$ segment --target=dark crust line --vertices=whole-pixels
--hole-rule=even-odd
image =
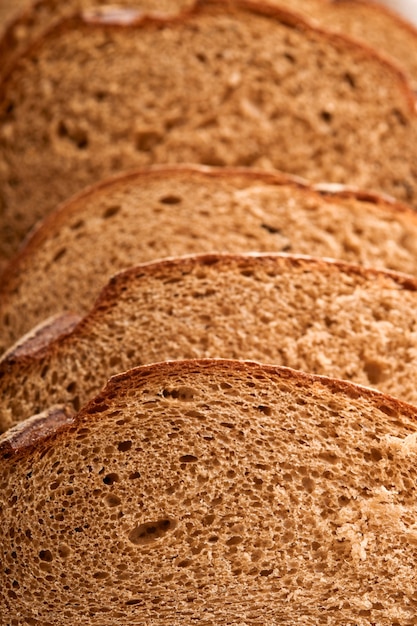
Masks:
[[[27,421],[21,423],[21,430],[17,434],[15,429],[12,435],[7,432],[0,439],[0,461],[15,463],[24,455],[46,451],[61,439],[71,435],[76,429],[84,424],[100,418],[100,414],[108,408],[107,401],[120,393],[121,397],[126,389],[145,389],[149,379],[153,377],[159,381],[161,387],[170,383],[173,378],[178,385],[178,377],[195,374],[200,375],[206,372],[218,374],[222,372],[275,378],[293,383],[297,388],[309,388],[313,386],[327,390],[334,394],[342,394],[353,400],[361,399],[373,405],[376,410],[382,411],[385,415],[406,418],[412,422],[406,426],[417,431],[417,408],[396,398],[375,390],[345,381],[307,373],[286,367],[267,365],[252,361],[239,361],[223,359],[197,359],[189,360],[162,362],[138,367],[112,377],[99,395],[90,401],[75,415],[66,416],[59,410],[57,414],[58,423],[56,428],[46,419],[46,429],[40,423],[36,433],[31,437],[25,434]]]
[[[41,413],[31,417],[13,427],[0,437],[0,457],[7,458],[15,452],[23,452],[28,449],[33,448],[39,442],[44,440],[60,431],[64,426],[72,423],[75,412],[70,407],[62,406],[55,406],[47,409]]]
[[[219,8],[223,12],[241,9],[278,20],[290,27],[327,38],[335,46],[342,49],[349,48],[356,54],[364,58],[377,60],[394,76],[403,92],[411,113],[417,117],[413,90],[403,70],[383,54],[364,43],[353,39],[343,34],[333,32],[320,27],[313,21],[309,22],[307,18],[277,6],[251,0],[195,0],[195,5],[173,15],[157,15],[149,13],[137,12],[136,17],[132,17],[132,9],[126,9],[130,18],[126,20],[117,19],[114,23],[110,23],[108,19],[100,20],[97,12],[81,11],[66,18],[62,18],[45,31],[44,35],[34,42],[11,63],[2,80],[3,85],[12,77],[14,68],[42,46],[45,35],[53,32],[56,36],[70,28],[95,27],[97,26],[114,29],[134,27],[163,27],[183,22],[193,15],[197,15],[206,7]],[[0,109],[4,107],[5,97],[0,99]],[[123,6],[118,10],[119,16],[123,11]],[[4,90],[0,84],[0,93]]]
[[[52,316],[26,333],[5,352],[0,357],[0,379],[1,377],[1,364],[5,361],[9,362],[9,354],[13,360],[17,359],[21,359],[27,355],[38,354],[50,345],[50,343],[57,339],[72,333],[75,328],[82,319],[78,313],[64,312],[64,313]]]
[[[21,8],[16,16],[9,17],[6,27],[0,40],[0,62],[10,48],[14,48],[16,41],[15,30],[22,26],[26,28],[30,27],[33,22],[33,14],[44,7],[49,5],[49,8],[57,4],[56,0],[48,3],[48,0],[33,0],[32,4]],[[384,14],[402,29],[406,30],[416,38],[417,45],[417,28],[411,23],[393,10],[386,6],[378,4],[372,0],[321,0],[324,7],[326,5],[337,9],[338,5],[348,5],[368,8],[378,14]],[[304,19],[308,20],[307,15]],[[184,8],[183,12],[187,11]]]
[[[224,167],[218,168],[201,165],[184,163],[168,165],[152,165],[120,173],[107,177],[101,181],[88,186],[60,204],[57,208],[42,219],[30,231],[20,249],[15,256],[11,258],[0,276],[0,295],[9,293],[18,283],[19,274],[27,259],[35,249],[49,239],[49,229],[60,228],[72,215],[76,215],[83,206],[84,202],[105,191],[123,183],[134,182],[139,179],[164,179],[168,174],[171,178],[174,175],[180,176],[189,173],[205,177],[211,180],[227,181],[231,178],[243,177],[249,181],[254,180],[270,185],[279,186],[289,186],[295,189],[303,190],[312,197],[331,198],[332,201],[341,203],[347,199],[370,203],[378,207],[389,208],[395,218],[395,213],[405,215],[417,223],[417,213],[407,205],[395,199],[385,195],[341,185],[335,190],[325,188],[325,184],[311,184],[305,179],[278,171],[270,171],[241,167]]]
[[[382,279],[392,280],[401,290],[417,292],[417,278],[390,270],[377,269],[331,259],[323,259],[306,255],[297,254],[247,252],[242,254],[232,253],[209,253],[185,255],[150,261],[127,268],[113,275],[99,293],[92,307],[84,317],[68,314],[59,315],[47,325],[40,327],[40,340],[32,340],[29,333],[8,349],[0,359],[0,379],[6,374],[9,368],[19,366],[24,367],[36,360],[42,360],[50,351],[59,350],[59,346],[68,341],[72,341],[73,336],[85,329],[108,308],[110,303],[116,300],[124,283],[134,280],[151,279],[159,274],[174,270],[186,274],[201,266],[225,265],[229,266],[235,263],[242,267],[259,269],[273,263],[278,274],[282,266],[305,269],[307,271],[324,273],[334,271],[371,281]]]

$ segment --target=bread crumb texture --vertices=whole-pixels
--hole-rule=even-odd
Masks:
[[[349,384],[312,377],[289,370],[246,363],[210,360],[166,363],[130,371],[113,379],[102,393],[79,412],[72,422],[27,448],[8,445],[6,437],[0,445],[1,541],[3,552],[0,580],[0,609],[5,623],[15,626],[23,624],[49,625],[182,624],[197,620],[203,624],[319,624],[344,623],[412,626],[417,604],[415,572],[417,531],[416,482],[416,410],[387,397]]]
[[[412,92],[398,71],[361,46],[310,27],[290,17],[275,17],[260,5],[201,2],[191,14],[176,20],[147,20],[128,26],[67,20],[50,31],[13,68],[3,85],[3,96],[0,108],[0,196],[3,236],[1,255],[8,258],[35,221],[77,190],[112,173],[137,166],[168,162],[195,162],[214,166],[235,165],[282,169],[316,181],[348,182],[364,188],[384,191],[416,206],[417,121]]]
[[[36,349],[29,343],[12,350],[0,362],[0,431],[4,430],[53,404],[68,404],[76,411],[102,388],[109,376],[136,366],[173,359],[215,358],[250,359],[344,379],[372,386],[416,405],[417,339],[415,313],[417,305],[417,281],[400,275],[303,257],[259,255],[203,255],[141,265],[115,276],[101,295],[92,311],[69,333]]]
[[[107,181],[72,199],[46,221],[8,267],[0,287],[0,353],[47,317],[69,310],[85,313],[91,308],[101,288],[115,272],[135,264],[169,256],[218,251],[237,252],[283,252],[337,258],[351,262],[397,270],[414,274],[417,266],[417,214],[401,205],[370,194],[349,192],[321,193],[281,173],[191,166],[174,166],[147,168]]]

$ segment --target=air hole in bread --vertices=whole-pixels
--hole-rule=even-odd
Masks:
[[[159,202],[163,204],[170,205],[174,205],[178,204],[182,202],[182,200],[180,197],[173,195],[168,195],[161,198],[160,198]]]
[[[103,219],[108,219],[116,215],[120,212],[121,208],[120,206],[110,206],[112,207],[108,207],[104,212],[102,216]]]
[[[132,445],[132,441],[124,441],[119,443],[117,447],[119,451],[124,452],[125,452],[131,449]]]
[[[146,522],[134,528],[129,535],[129,541],[135,545],[146,545],[164,537],[167,533],[172,531],[176,526],[175,522],[169,518],[156,521]]]
[[[112,508],[120,505],[121,503],[121,499],[117,496],[113,494],[108,494],[104,499],[105,504],[110,508]]]
[[[356,87],[356,82],[354,78],[351,73],[347,72],[343,75],[343,80],[353,89],[357,88]]]
[[[67,252],[67,250],[66,248],[62,248],[54,255],[53,260],[54,263],[57,262],[65,256]]]
[[[144,604],[144,600],[142,599],[131,599],[133,600],[126,601],[125,604],[127,606],[132,606],[140,604]]]
[[[128,478],[131,480],[135,480],[140,478],[141,476],[142,475],[138,472],[134,472],[130,474]]]
[[[108,572],[100,571],[93,573],[93,578],[97,580],[103,580],[107,578],[108,578],[109,574]]]
[[[160,132],[153,130],[144,130],[136,133],[135,142],[135,147],[137,151],[148,152],[152,150],[162,139],[162,135]]]
[[[284,56],[284,58],[292,64],[295,64],[296,62],[296,60],[294,56],[287,52],[285,52],[283,56]]]
[[[89,414],[94,414],[106,411],[109,408],[108,405],[104,404],[98,404],[86,408],[86,412]]]
[[[215,515],[213,514],[208,514],[203,518],[202,522],[204,526],[208,526],[212,525],[215,519]]]
[[[313,492],[315,487],[315,481],[308,477],[304,477],[302,480],[302,484],[305,489],[308,493],[312,493]]]
[[[80,408],[81,404],[79,396],[75,396],[72,400],[72,405],[75,411],[78,412]]]
[[[72,224],[70,225],[70,229],[76,231],[74,230],[78,230],[83,227],[85,223],[84,220],[79,220]]]
[[[339,460],[337,456],[331,453],[329,453],[323,452],[318,455],[320,459],[332,465],[336,464],[338,461]]]
[[[404,126],[408,125],[407,124],[407,121],[403,114],[400,110],[396,109],[393,109],[392,113],[397,122]]]
[[[103,482],[107,485],[113,485],[114,483],[119,481],[119,475],[116,473],[109,473],[103,478]]]
[[[109,360],[109,365],[112,369],[113,368],[119,365],[121,366],[121,359],[119,355],[115,354]]]
[[[162,394],[164,398],[182,401],[185,402],[193,401],[196,394],[196,390],[190,387],[183,386],[181,387],[169,389],[167,388],[163,390]]]
[[[75,389],[76,391],[77,384],[75,380],[67,385],[67,391],[70,393],[74,393]]]
[[[59,137],[66,139],[72,142],[77,149],[83,150],[87,148],[89,143],[88,138],[88,134],[84,129],[75,127],[69,128],[65,122],[59,122],[57,132]]]
[[[184,455],[183,457],[182,455],[179,459],[181,463],[193,463],[198,461],[198,457],[191,455]]]
[[[53,560],[53,558],[52,553],[48,550],[41,550],[39,553],[39,558],[43,561],[48,562],[52,562]]]
[[[230,538],[226,543],[227,546],[232,546],[237,545],[243,541],[243,540],[241,536],[234,536]]]
[[[272,226],[262,222],[261,227],[262,228],[271,234],[278,234],[282,231],[280,229]]]
[[[270,416],[272,413],[271,409],[269,406],[263,405],[259,405],[257,408],[260,412],[268,416]]]
[[[324,122],[329,123],[332,121],[333,117],[333,116],[329,111],[323,110],[320,114],[320,116]]]
[[[204,64],[207,62],[207,57],[205,53],[201,52],[197,52],[195,55],[196,59],[200,62]]]
[[[382,455],[381,451],[376,448],[372,448],[371,451],[370,457],[373,462],[378,462],[383,459],[383,455]]]
[[[368,378],[370,385],[376,385],[382,382],[385,378],[384,373],[384,369],[382,364],[376,361],[369,361],[364,364],[364,371]]]
[[[268,569],[264,569],[259,572],[259,575],[264,577],[268,576],[272,574],[274,570],[274,568],[270,568]]]

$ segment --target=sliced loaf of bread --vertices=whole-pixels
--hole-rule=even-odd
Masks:
[[[0,281],[0,352],[4,350],[25,333],[49,316],[72,310],[82,314],[90,309],[101,288],[113,273],[129,266],[163,257],[203,252],[281,251],[342,259],[351,262],[388,268],[412,274],[417,271],[417,215],[406,207],[374,195],[346,190],[335,192],[319,191],[279,173],[184,166],[166,166],[146,169],[106,181],[74,198],[49,217],[34,234],[19,256],[13,259]]]
[[[162,261],[140,266],[115,276],[101,294],[92,311],[77,325],[57,339],[47,342],[48,333],[41,335],[41,342],[23,342],[8,352],[0,362],[0,430],[4,431],[20,421],[53,405],[67,405],[76,410],[101,389],[108,377],[135,366],[165,360],[192,358],[227,358],[256,360],[350,380],[376,387],[417,405],[417,333],[415,312],[417,308],[417,280],[402,275],[305,257],[258,255],[204,255]]]
[[[412,626],[416,615],[417,439],[417,410],[380,393],[343,382],[259,364],[209,360],[162,363],[129,371],[112,379],[106,388],[71,420],[44,436],[33,424],[4,436],[0,444],[0,485],[2,566],[0,570],[0,612],[6,625],[37,624],[58,626],[171,625],[198,624],[222,626],[353,624],[360,626]]]
[[[414,95],[400,71],[370,50],[346,38],[320,30],[292,14],[266,4],[241,1],[225,2],[207,0],[197,4],[194,10],[177,18],[149,17],[132,11],[92,12],[64,20],[45,34],[15,65],[1,86],[0,113],[0,256],[10,257],[32,224],[73,193],[111,173],[141,165],[170,162],[194,162],[210,165],[245,165],[282,169],[315,181],[343,182],[388,193],[417,206],[417,118]]]

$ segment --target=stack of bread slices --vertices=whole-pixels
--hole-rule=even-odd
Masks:
[[[367,0],[298,0],[290,5],[278,0],[124,0],[120,2],[36,0],[11,18],[0,41],[0,548],[0,626],[308,625],[411,626],[417,619],[417,145],[417,31],[394,14]]]

